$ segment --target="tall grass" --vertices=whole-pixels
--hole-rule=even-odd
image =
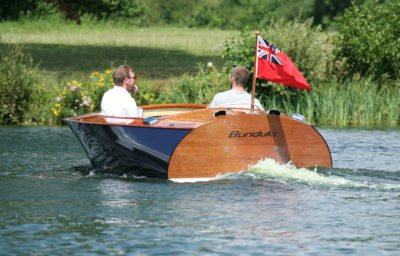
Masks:
[[[320,87],[316,86],[313,91],[299,91],[299,96],[295,98],[285,94],[285,98],[275,95],[264,102],[267,108],[280,109],[287,114],[300,113],[305,116],[306,121],[316,125],[323,125],[343,127],[348,126],[393,126],[400,125],[400,85],[398,81],[394,82],[394,86],[381,86],[378,82],[374,81],[370,78],[366,78],[358,80],[348,80],[341,82],[334,80],[329,81],[326,85]]]

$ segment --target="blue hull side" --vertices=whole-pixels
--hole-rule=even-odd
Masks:
[[[113,173],[118,174],[128,173],[140,176],[167,178],[169,162],[172,154],[179,142],[192,130],[188,129],[167,129],[144,127],[92,124],[67,121],[67,123],[81,143],[87,154],[93,167]]]

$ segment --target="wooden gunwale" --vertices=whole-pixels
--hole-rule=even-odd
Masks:
[[[144,109],[165,108],[172,108],[170,107],[179,108],[188,108],[203,109],[207,107],[207,105],[205,104],[185,104],[181,103],[183,104],[157,104],[147,105],[139,106]]]
[[[157,104],[155,105],[149,105],[141,106],[145,112],[147,110],[170,109],[182,109],[183,113],[165,116],[157,117],[158,122],[152,125],[143,125],[143,117],[132,117],[134,118],[119,117],[103,116],[98,113],[94,113],[73,117],[66,118],[65,120],[75,122],[79,122],[91,124],[108,125],[118,125],[140,127],[146,127],[170,129],[192,129],[217,119],[225,117],[223,115],[215,118],[215,113],[222,110],[228,110],[225,108],[205,109],[207,105],[199,104]],[[229,115],[244,114],[244,111],[248,111],[248,109],[240,108],[234,108],[226,113]],[[264,111],[260,111],[260,113],[264,113]]]

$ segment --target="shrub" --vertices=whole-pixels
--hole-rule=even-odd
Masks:
[[[149,24],[146,18],[146,14],[150,12],[151,8],[148,8],[143,1],[135,0],[114,0],[112,1],[104,0],[102,1],[88,1],[84,2],[80,1],[68,1],[69,6],[85,16],[85,18],[90,17],[91,19],[107,21],[114,23],[120,23],[130,25],[135,25],[139,26]]]
[[[94,110],[94,104],[92,104],[92,100],[90,96],[85,95],[84,90],[81,83],[80,83],[73,79],[72,83],[68,82],[62,88],[63,90],[59,94],[56,99],[56,103],[52,109],[51,109],[56,117],[59,124],[63,118],[70,116],[74,116],[90,112],[90,111]]]
[[[280,21],[272,23],[262,31],[261,36],[273,44],[280,50],[288,55],[302,73],[311,86],[322,85],[333,76],[333,63],[334,58],[332,42],[326,33],[322,33],[320,27],[312,27],[312,20],[308,20],[304,22],[295,21],[291,22]],[[226,42],[223,57],[225,61],[225,65],[228,69],[233,65],[241,65],[246,67],[253,73],[255,45],[256,36],[252,32],[242,32],[240,40],[231,40]],[[288,97],[295,101],[299,94],[300,89],[290,87],[257,79],[256,96],[260,101],[264,102],[269,99],[274,95],[280,96],[282,101]],[[249,79],[248,86],[251,86],[251,79]]]
[[[92,106],[91,111],[100,111],[101,109],[101,101],[102,97],[105,92],[113,87],[113,79],[112,74],[113,70],[112,69],[108,69],[101,73],[99,72],[93,72],[85,82],[84,85],[84,92],[83,90],[84,95],[88,95],[86,96],[91,99],[91,102]]]
[[[400,25],[400,5],[399,1],[393,0],[388,0],[383,3],[376,1],[370,1],[360,8],[354,1],[351,7],[346,10],[341,33],[335,52],[338,60],[342,61],[347,75],[350,77],[357,73],[363,76],[371,76],[378,78],[384,74],[388,74],[391,79],[398,79],[400,76]]]
[[[270,42],[283,52],[287,54],[308,81],[325,81],[330,77],[332,65],[334,57],[332,43],[327,34],[321,32],[321,27],[312,27],[312,20],[310,19],[304,22],[300,22],[297,20],[293,22],[288,22],[282,21],[278,22],[274,22],[261,31],[261,36]],[[225,42],[224,59],[227,67],[237,64],[244,65],[252,72],[253,70],[255,46],[255,33],[243,31],[239,40],[233,40]]]
[[[63,83],[56,86],[59,93],[55,99],[55,104],[51,109],[57,120],[57,123],[61,123],[62,119],[66,117],[84,114],[94,111],[100,111],[101,107],[101,100],[104,93],[113,86],[112,74],[112,70],[107,70],[103,73],[93,72],[86,81],[82,83],[75,80],[71,82]]]
[[[193,76],[186,74],[182,75],[179,81],[169,88],[163,89],[156,101],[159,103],[186,103],[209,104],[216,93],[229,89],[229,78],[227,72],[218,70],[211,62],[206,65],[198,64],[198,72]]]
[[[45,101],[47,98],[47,94],[44,90],[39,88],[37,75],[38,71],[37,67],[34,64],[31,56],[24,53],[23,49],[19,46],[9,44],[0,49],[0,123],[5,124],[19,124],[44,121],[40,116],[40,112],[36,112],[42,107],[36,105],[36,101]],[[32,107],[36,110],[37,111],[33,111]]]

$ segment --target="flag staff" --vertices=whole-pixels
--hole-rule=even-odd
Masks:
[[[250,113],[254,113],[254,108],[255,90],[256,73],[257,71],[257,52],[258,40],[258,36],[262,33],[259,31],[255,31],[254,33],[256,36],[255,52],[254,61],[253,75],[252,86],[251,103],[251,108]]]

